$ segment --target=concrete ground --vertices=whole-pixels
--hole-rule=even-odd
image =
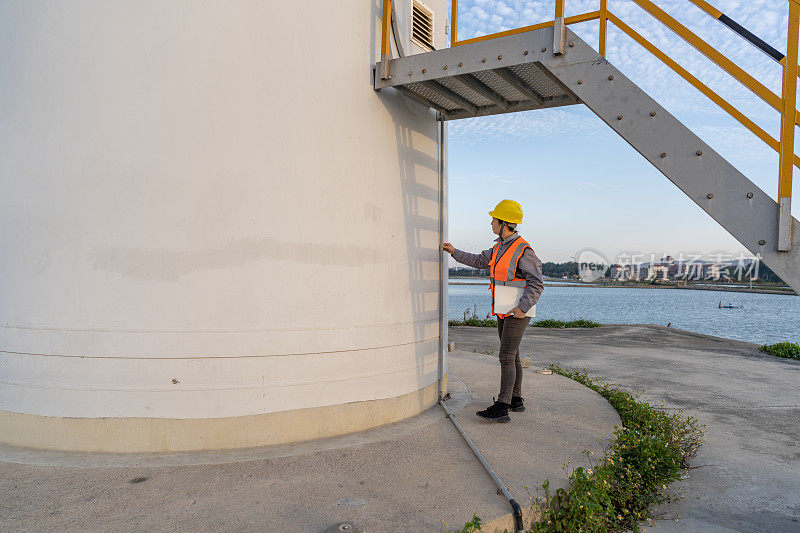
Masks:
[[[235,451],[156,455],[75,454],[0,448],[0,531],[107,531],[130,530],[165,531],[324,531],[343,522],[353,522],[367,531],[437,531],[462,525],[476,512],[486,521],[509,516],[510,508],[439,406],[401,423],[357,434],[295,445]],[[546,478],[554,489],[566,486],[565,463],[571,468],[588,463],[582,450],[601,451],[600,439],[609,439],[620,418],[607,402],[595,393],[562,376],[537,374],[534,368],[525,370],[524,394],[530,407],[525,413],[513,413],[510,424],[490,424],[475,417],[475,411],[488,405],[497,393],[499,370],[495,355],[458,351],[449,353],[449,369],[452,397],[448,402],[456,417],[522,506]],[[483,340],[489,331],[470,333]]]
[[[680,519],[660,521],[647,531],[750,532],[800,532],[800,362],[768,356],[755,350],[756,345],[655,326],[611,325],[592,329],[559,329],[529,328],[523,340],[520,353],[531,355],[534,365],[546,366],[551,363],[590,368],[595,374],[631,389],[638,389],[645,398],[696,417],[707,426],[708,437],[686,479],[673,485],[686,493],[683,500],[660,510],[667,519],[680,515]],[[450,337],[460,349],[482,351],[496,347],[496,331],[488,328],[450,328]]]

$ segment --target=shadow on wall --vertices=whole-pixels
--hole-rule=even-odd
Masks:
[[[440,284],[439,217],[439,153],[437,141],[437,125],[433,112],[414,102],[410,101],[393,90],[385,90],[380,100],[395,119],[395,131],[404,221],[406,249],[408,260],[408,283],[414,323],[415,356],[418,370],[417,380],[420,387],[437,379],[438,367],[426,373],[423,362],[432,356],[438,356],[439,342],[439,294]],[[415,115],[424,121],[428,131],[411,129],[407,124],[409,115]],[[427,145],[423,147],[416,147],[414,143]],[[422,405],[423,399],[420,391],[419,400]],[[430,123],[425,118],[425,114],[430,118]]]
[[[438,366],[434,366],[432,371],[426,371],[424,360],[438,357],[439,337],[440,240],[439,231],[439,170],[438,125],[432,110],[403,96],[394,89],[383,89],[379,95],[379,100],[394,121],[404,221],[406,249],[408,261],[408,281],[413,321],[418,390],[417,397],[420,410],[426,407],[422,388],[438,379]],[[368,82],[372,87],[376,60],[380,59],[382,0],[373,0],[371,18],[371,45],[368,74]],[[398,57],[392,40],[392,57]],[[418,129],[411,129],[412,122],[421,125]]]
[[[407,252],[408,256],[408,277],[413,316],[425,321],[414,323],[414,336],[416,343],[416,360],[419,365],[432,352],[438,356],[439,336],[440,301],[439,297],[440,283],[439,219],[422,215],[419,203],[425,201],[437,206],[437,214],[439,201],[438,178],[439,163],[437,150],[437,157],[432,157],[428,154],[415,149],[410,130],[396,122],[395,127],[398,152],[398,163],[401,177]],[[425,174],[432,173],[435,186],[417,181],[417,171],[420,166],[425,170]],[[418,365],[418,384],[430,381],[430,376],[424,372],[424,367]],[[435,324],[435,331],[432,338],[429,326],[431,319]],[[433,372],[438,374],[438,364]],[[407,100],[398,94],[398,99]],[[439,126],[434,122],[434,130]],[[425,339],[426,331],[430,338]]]

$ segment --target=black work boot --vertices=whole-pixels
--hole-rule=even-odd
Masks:
[[[523,403],[524,398],[513,396],[510,406],[511,411],[517,412],[521,412],[525,411],[525,407]]]
[[[511,422],[508,413],[509,404],[497,401],[495,401],[493,405],[482,411],[476,412],[476,415],[489,421],[494,422],[501,422],[499,423]]]

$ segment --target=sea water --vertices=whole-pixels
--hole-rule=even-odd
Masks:
[[[716,336],[763,344],[787,341],[800,342],[800,296],[686,289],[579,287],[547,285],[537,304],[537,320],[548,319],[570,320],[583,318],[606,324],[618,323],[633,324],[658,324]],[[449,284],[449,319],[463,319],[465,310],[476,311],[479,317],[485,317],[490,310],[490,294],[485,280],[476,280],[471,284]],[[724,305],[731,304],[743,307],[731,309],[719,308],[720,301]],[[457,283],[468,281],[459,279]]]

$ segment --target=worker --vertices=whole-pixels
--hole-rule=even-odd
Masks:
[[[500,392],[493,405],[475,414],[491,422],[510,422],[508,411],[521,412],[525,410],[522,395],[522,368],[519,357],[519,346],[524,332],[529,323],[528,311],[536,304],[543,290],[541,262],[528,242],[518,234],[516,227],[523,219],[522,207],[515,201],[506,199],[498,203],[494,210],[490,211],[492,232],[498,236],[493,247],[478,254],[473,254],[457,249],[450,243],[444,243],[441,249],[451,254],[456,261],[474,268],[490,270],[490,288],[492,295],[492,312],[497,318],[500,341],[499,360],[501,369]],[[512,280],[516,286],[524,286],[524,291],[516,307],[506,314],[496,313],[494,307],[495,283],[506,285]]]

